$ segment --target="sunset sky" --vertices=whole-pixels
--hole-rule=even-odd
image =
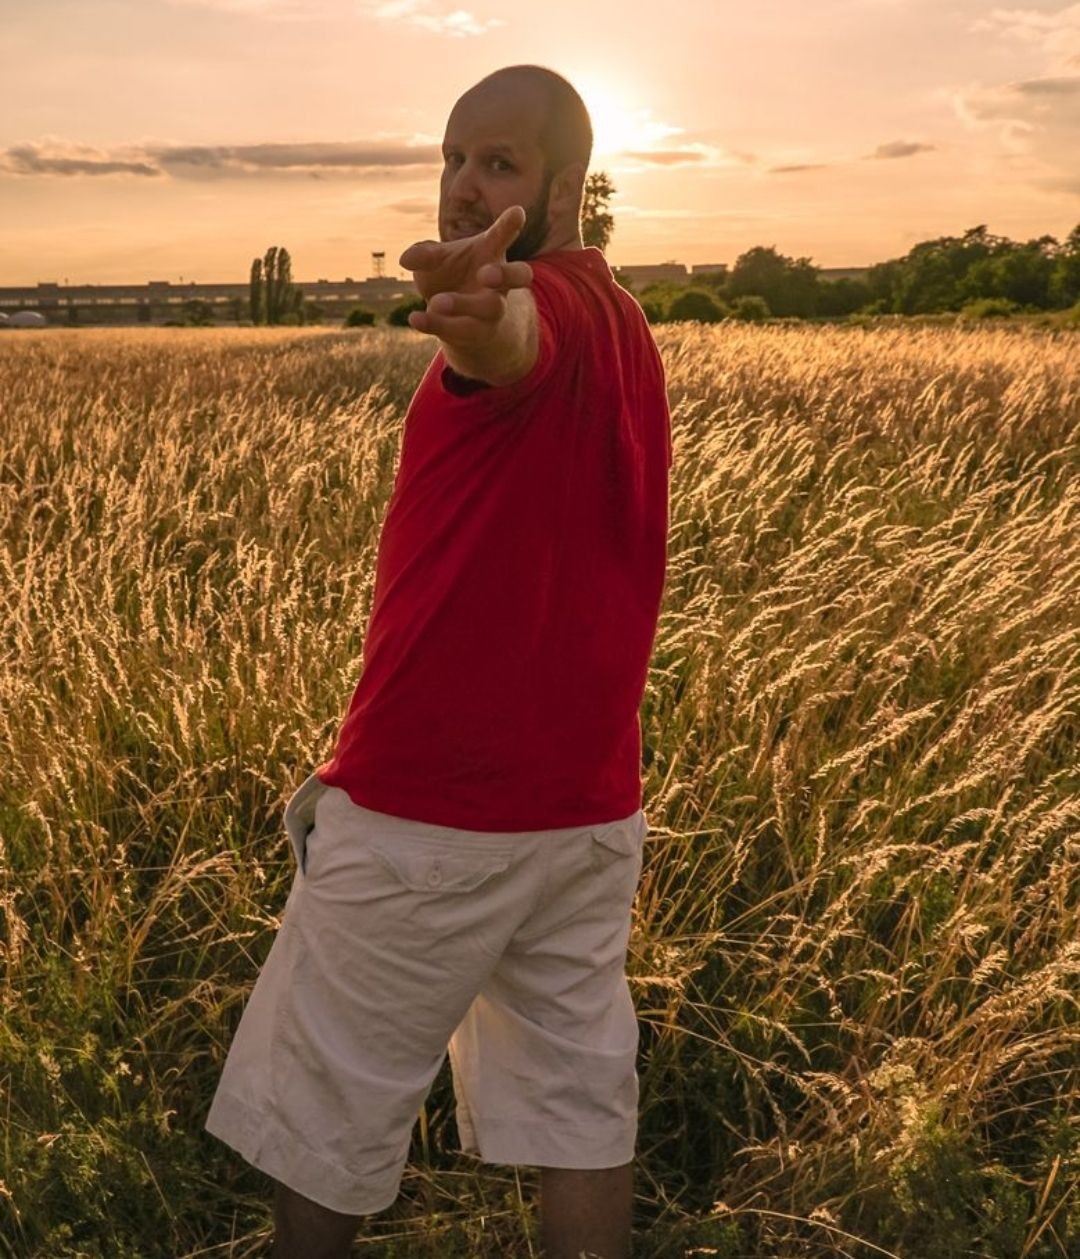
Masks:
[[[1080,220],[1080,3],[1031,0],[1013,9],[973,0],[547,0],[26,0],[0,0],[0,285],[59,282],[243,281],[252,257],[274,242],[289,248],[297,280],[370,276],[372,250],[386,250],[387,274],[401,275],[397,257],[411,241],[437,236],[439,149],[448,112],[461,92],[499,66],[525,62],[547,65],[572,81],[591,110],[596,139],[591,170],[606,170],[617,188],[609,263],[729,262],[756,244],[826,267],[861,266],[905,253],[916,241],[981,225],[1015,239],[1067,234]]]

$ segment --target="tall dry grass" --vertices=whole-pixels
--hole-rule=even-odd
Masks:
[[[1080,697],[1080,356],[1075,335],[1006,328],[680,326],[654,329],[667,367],[675,436],[668,584],[643,711],[648,839],[629,959],[642,1036],[635,1255],[1056,1259],[1080,1256],[1080,938],[1078,704]],[[13,334],[0,340],[0,588],[4,610],[0,683],[0,1255],[99,1258],[262,1255],[269,1231],[268,1183],[200,1127],[229,1039],[278,920],[293,870],[280,809],[305,772],[326,757],[357,676],[382,516],[396,466],[402,414],[433,348],[420,334],[373,328],[356,332],[171,330]],[[357,1255],[535,1255],[533,1174],[457,1157],[447,1068],[423,1111],[400,1201],[362,1230]]]

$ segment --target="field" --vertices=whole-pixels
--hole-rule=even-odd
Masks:
[[[634,1258],[1079,1259],[1080,1212],[1080,334],[1021,328],[893,325],[884,328],[667,324],[653,329],[667,368],[674,431],[668,583],[642,714],[647,837],[628,966],[642,1031]],[[0,1256],[9,1259],[257,1259],[271,1229],[267,1179],[201,1129],[227,1044],[278,922],[294,869],[280,814],[291,790],[327,755],[358,674],[380,524],[395,472],[403,413],[435,343],[409,330],[48,330],[0,337],[0,594],[4,610],[0,683]],[[457,1153],[448,1063],[423,1110],[399,1201],[364,1225],[354,1253],[380,1259],[537,1255],[534,1171],[478,1165]]]

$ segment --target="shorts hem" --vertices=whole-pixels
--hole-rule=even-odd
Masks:
[[[635,1155],[636,1129],[628,1135],[625,1130],[599,1138],[592,1129],[561,1132],[548,1124],[486,1118],[475,1116],[466,1120],[459,1112],[457,1120],[461,1152],[489,1163],[554,1167],[579,1170],[617,1167],[632,1161]]]
[[[331,1210],[350,1215],[371,1215],[391,1207],[400,1192],[400,1173],[391,1185],[384,1180],[379,1192],[374,1191],[370,1182],[363,1183],[298,1140],[295,1135],[276,1125],[272,1115],[258,1111],[237,1097],[219,1090],[214,1097],[204,1125],[205,1130],[232,1148],[254,1167],[298,1193]]]

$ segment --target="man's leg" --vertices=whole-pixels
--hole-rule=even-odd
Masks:
[[[583,1250],[587,1259],[628,1259],[630,1247],[633,1189],[633,1166],[632,1162],[617,1167],[600,1169],[564,1169],[541,1166],[540,1191],[541,1238],[544,1259],[580,1259]]]
[[[323,1206],[274,1180],[274,1212],[275,1234],[270,1259],[348,1259],[352,1241],[362,1221],[362,1216],[343,1214]]]

